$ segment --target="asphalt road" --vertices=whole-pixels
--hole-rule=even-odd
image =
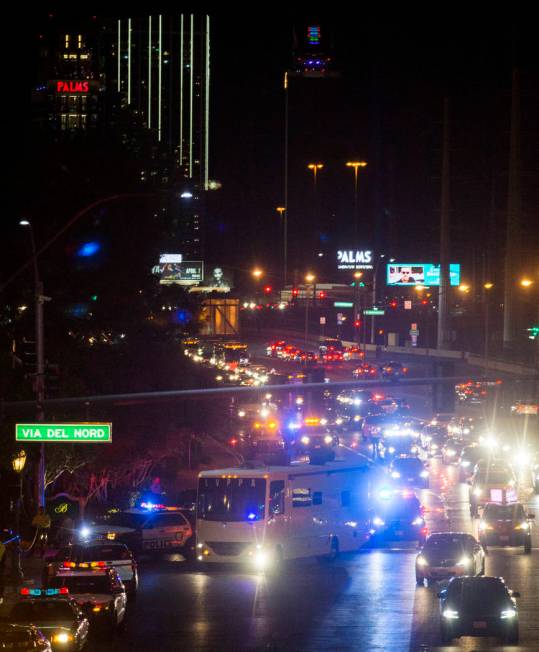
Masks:
[[[500,646],[491,639],[461,639],[452,646],[439,646],[439,609],[436,588],[415,587],[415,544],[388,542],[382,546],[343,556],[333,564],[307,560],[289,563],[281,577],[276,579],[226,568],[202,572],[191,568],[178,556],[140,561],[140,595],[130,610],[126,631],[112,641],[94,640],[89,649],[93,651],[133,650],[161,652],[183,650],[239,651],[248,650],[363,650],[387,652],[442,650],[490,650],[497,649],[539,651],[539,533],[534,533],[532,555],[524,555],[521,548],[490,548],[486,563],[486,574],[503,576],[509,587],[522,593],[519,601],[521,642],[519,646]],[[431,463],[431,490],[420,491],[420,498],[428,508],[427,522],[431,531],[464,530],[476,534],[477,523],[470,518],[466,498],[468,486],[459,482],[455,468],[442,466],[437,459]],[[527,493],[531,511],[539,512],[539,498]],[[352,452],[342,448],[342,456],[353,456]]]

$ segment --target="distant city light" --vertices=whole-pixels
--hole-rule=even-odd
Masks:
[[[183,191],[180,196],[185,199],[194,197],[193,196],[192,193],[188,191]]]
[[[95,241],[91,241],[83,244],[77,251],[77,255],[81,257],[90,257],[94,255],[101,250],[101,244]]]

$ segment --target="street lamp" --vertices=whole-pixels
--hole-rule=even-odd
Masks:
[[[489,363],[489,339],[490,335],[489,330],[489,298],[488,296],[489,292],[495,285],[491,282],[485,282],[483,285],[483,292],[484,314],[484,340],[485,338],[484,347],[485,369],[485,377],[488,373]]]
[[[462,293],[465,294],[469,293],[470,289],[470,286],[466,284],[462,284],[458,286],[458,290]]]
[[[309,289],[306,285],[305,308],[305,350],[307,350],[308,343],[309,327]],[[310,272],[306,274],[305,279],[306,283],[312,284],[313,290],[313,298],[314,296],[314,283],[316,279],[315,275]]]
[[[263,272],[261,269],[257,268],[255,268],[252,272],[253,278],[254,276],[257,280],[259,279],[263,276]]]
[[[363,276],[363,272],[359,271],[355,271],[353,274],[354,280],[354,324],[356,339],[357,344],[360,345],[361,341],[360,329],[357,327],[355,325],[358,320],[361,324],[361,312],[360,289],[360,280]]]
[[[527,288],[534,284],[533,280],[532,280],[528,278],[524,278],[520,280],[520,285],[525,288]]]
[[[287,279],[287,214],[286,207],[280,206],[275,209],[280,215],[283,226],[283,290],[286,285]]]
[[[354,170],[354,227],[355,243],[356,247],[359,247],[359,227],[358,204],[358,172],[359,168],[364,168],[367,166],[367,162],[363,161],[350,161],[346,163],[346,166]]]
[[[20,536],[20,515],[22,499],[23,475],[23,470],[25,466],[27,457],[25,450],[21,450],[12,458],[12,468],[19,478],[19,491],[17,501],[16,500],[15,525],[16,535]],[[23,573],[21,565],[21,557],[20,538],[17,542],[17,554],[12,556],[12,567],[13,575],[19,579],[23,580]]]
[[[43,284],[40,277],[37,258],[37,253],[35,239],[32,225],[28,219],[20,219],[19,224],[24,227],[28,227],[30,236],[34,271],[35,297],[35,331],[36,353],[36,372],[35,387],[37,408],[36,419],[39,423],[44,420],[43,402],[45,397],[44,341],[43,304],[48,298],[43,295]],[[45,507],[45,451],[44,442],[40,443],[40,452],[37,489],[38,506]]]

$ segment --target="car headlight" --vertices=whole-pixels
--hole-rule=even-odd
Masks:
[[[471,563],[472,561],[470,557],[464,556],[457,562],[457,566],[459,566],[468,567]]]
[[[482,489],[478,487],[477,487],[473,489],[473,495],[477,497],[481,496],[482,492]]]
[[[396,479],[401,477],[401,474],[398,472],[397,471],[393,471],[391,474],[391,477]]]
[[[413,525],[417,526],[425,524],[423,518],[419,517],[417,517],[412,521],[412,525]]]
[[[416,446],[412,446],[414,447],[411,447],[410,452],[413,454],[418,453],[418,448]]]
[[[90,537],[91,531],[88,527],[85,526],[80,529],[80,537],[83,539],[87,539]]]
[[[340,418],[337,418],[335,423],[337,424],[335,425],[341,425],[343,423],[343,419],[339,417]]]
[[[385,523],[380,517],[376,516],[375,518],[374,516],[373,523],[374,525],[380,527],[378,526],[383,526]]]
[[[466,460],[462,460],[464,461],[461,461],[461,466],[465,468],[469,467],[470,465],[470,461]]]
[[[483,521],[480,521],[478,528],[481,531],[492,530],[493,528],[492,526],[487,523]]]
[[[516,526],[515,527],[516,530],[528,530],[530,526],[528,522],[524,521],[525,522],[522,522]]]
[[[444,609],[443,613],[442,614],[444,618],[449,619],[458,619],[459,617],[458,611],[451,609]]]
[[[395,453],[395,448],[393,447],[389,447],[388,450],[389,453],[391,454]]]
[[[333,443],[333,437],[330,435],[326,435],[324,438],[324,442],[329,445],[329,444]]]
[[[359,415],[355,415],[354,418],[354,422],[359,422],[361,418]]]
[[[310,443],[310,437],[306,436],[302,436],[300,441],[301,441],[302,444],[307,445]]]
[[[73,641],[74,638],[73,635],[67,632],[56,632],[51,637],[51,642],[55,644],[67,644]]]
[[[429,472],[425,470],[423,470],[420,474],[421,477],[423,478],[427,478],[429,476]]]
[[[266,569],[269,565],[270,561],[270,556],[267,551],[262,550],[258,550],[254,555],[253,560],[255,566],[258,570],[262,570]]]
[[[452,449],[448,449],[445,451],[445,455],[451,457],[455,455],[456,453],[456,451]]]
[[[428,565],[428,561],[427,560],[424,556],[420,555],[421,556],[418,556],[416,560],[416,564],[421,567],[424,567]]]
[[[470,428],[464,428],[462,433],[466,435],[470,433]]]
[[[431,444],[431,448],[432,450],[436,450],[438,449],[438,445],[436,444]]]
[[[501,612],[501,619],[508,619],[513,618],[517,615],[517,611],[514,609],[506,609]]]

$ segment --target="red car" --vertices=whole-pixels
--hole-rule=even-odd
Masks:
[[[378,368],[375,366],[368,363],[364,363],[352,371],[354,378],[376,378],[378,375]]]

